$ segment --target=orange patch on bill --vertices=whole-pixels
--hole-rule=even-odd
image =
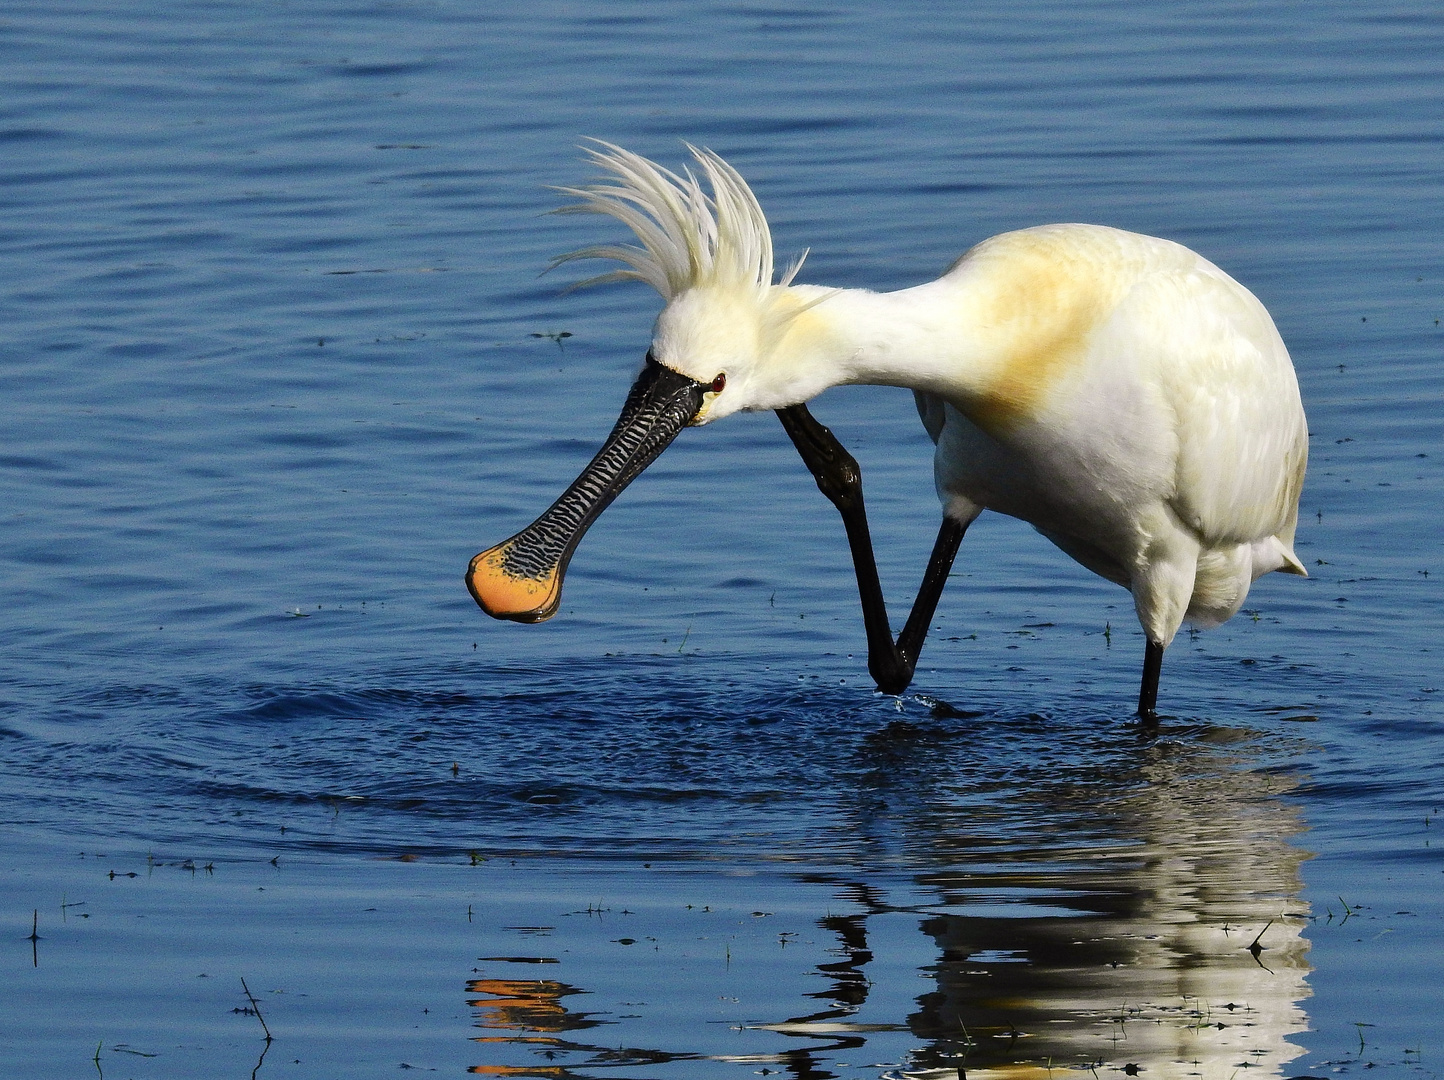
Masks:
[[[554,566],[541,578],[518,576],[509,571],[505,564],[506,556],[515,538],[475,555],[471,562],[466,578],[467,587],[478,604],[492,617],[528,623],[542,622],[555,614],[560,602],[561,578]]]

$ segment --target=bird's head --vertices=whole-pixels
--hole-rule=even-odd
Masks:
[[[679,175],[618,147],[600,142],[589,156],[608,175],[594,185],[559,190],[579,200],[557,212],[604,214],[625,223],[641,244],[588,247],[557,258],[553,265],[587,257],[614,260],[623,266],[579,284],[638,279],[652,285],[667,303],[656,322],[650,350],[613,431],[587,467],[553,505],[527,529],[474,557],[465,580],[477,604],[494,617],[524,622],[541,622],[557,612],[565,569],[580,539],[599,514],[686,426],[704,424],[742,410],[778,408],[802,400],[776,354],[799,314],[830,296],[826,290],[789,288],[801,258],[774,284],[771,233],[756,197],[733,167],[708,150],[689,147],[711,192],[690,169]]]
[[[754,295],[716,287],[690,289],[669,302],[656,321],[649,357],[661,365],[706,386],[702,407],[690,423],[697,425],[706,424],[736,412],[756,408],[759,386],[765,382],[766,359],[770,352],[765,323],[765,313],[760,311]]]

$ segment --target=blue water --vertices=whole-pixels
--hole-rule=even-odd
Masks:
[[[950,1069],[966,970],[925,1001],[907,979],[957,954],[958,881],[997,881],[975,950],[999,971],[1028,968],[1033,1001],[1073,984],[1038,942],[1061,894],[1088,911],[1130,909],[1122,937],[1148,939],[1148,925],[1285,914],[1294,953],[1274,1032],[1308,1057],[1257,1061],[1279,1076],[1368,1065],[1427,1074],[1440,1010],[1438,855],[1428,842],[1440,802],[1444,343],[1444,17],[1432,5],[1024,4],[942,11],[933,5],[532,4],[520,13],[456,2],[181,4],[144,0],[117,11],[78,3],[10,4],[0,28],[0,781],[5,921],[23,938],[50,858],[79,851],[250,866],[284,853],[371,888],[375,856],[417,855],[428,865],[515,858],[563,892],[587,866],[691,865],[760,874],[816,917],[916,910],[904,950],[873,949],[876,1022],[902,1030],[891,1065]],[[742,416],[684,435],[597,523],[573,562],[561,613],[542,627],[495,623],[479,613],[460,582],[469,557],[527,524],[577,472],[609,429],[647,344],[658,301],[642,285],[563,293],[573,275],[540,273],[555,253],[620,236],[606,221],[545,216],[561,199],[546,186],[587,179],[576,144],[594,135],[677,166],[686,139],[724,154],[755,186],[783,256],[810,249],[803,281],[889,290],[929,280],[972,244],[1003,229],[1086,220],[1173,238],[1227,269],[1267,304],[1294,356],[1313,438],[1297,551],[1313,576],[1263,578],[1231,624],[1175,643],[1163,669],[1161,739],[1142,738],[1129,719],[1143,644],[1126,593],[1090,576],[1021,524],[987,515],[969,532],[909,696],[874,694],[843,531],[772,416]],[[862,463],[879,566],[895,619],[907,608],[938,523],[928,443],[906,391],[845,387],[813,404]],[[94,1038],[31,1040],[59,1076],[89,1067]],[[792,1073],[879,1076],[836,1052]],[[315,1067],[361,1076],[342,1039],[316,1052]],[[155,1011],[139,991],[109,1003],[120,1028]],[[661,1030],[701,1048],[684,1023],[647,1014],[637,1045]],[[1217,861],[1181,874],[1188,902],[1156,900],[1200,851]],[[991,1025],[1063,1022],[1042,1005]],[[41,971],[24,942],[4,983]],[[622,875],[637,905],[669,887]],[[1114,900],[1095,869],[1122,859]]]

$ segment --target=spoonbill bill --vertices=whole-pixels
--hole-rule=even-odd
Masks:
[[[855,565],[873,678],[881,691],[900,694],[912,680],[920,649],[965,531],[985,508],[1025,520],[1085,568],[1130,590],[1146,642],[1137,715],[1154,724],[1162,656],[1184,620],[1206,628],[1236,614],[1255,579],[1270,570],[1307,576],[1292,547],[1307,456],[1307,427],[1292,362],[1268,312],[1250,292],[1203,257],[1174,242],[1095,225],[1053,224],[1004,233],[974,246],[935,281],[890,293],[795,284],[801,258],[774,280],[772,241],[764,212],[742,176],[714,152],[689,146],[697,167],[678,174],[617,146],[601,142],[587,152],[604,177],[587,187],[559,189],[578,201],[561,211],[606,214],[629,227],[641,245],[594,245],[553,260],[606,259],[622,265],[582,284],[635,279],[652,285],[665,301],[643,367],[606,442],[570,487],[531,526],[473,558],[465,581],[478,604],[494,618],[537,623],[557,613],[565,569],[581,538],[602,510],[688,426],[702,426],[739,411],[774,410],[820,488],[841,514]],[[943,520],[914,605],[899,637],[892,634],[873,555],[857,462],[804,404],[826,389],[850,383],[911,388],[923,424],[936,446],[934,469]]]

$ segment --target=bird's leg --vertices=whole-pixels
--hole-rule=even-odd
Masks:
[[[920,650],[966,526],[945,517],[928,564],[924,579],[901,636],[894,642],[877,571],[863,499],[860,471],[856,461],[825,426],[819,423],[802,404],[777,411],[782,424],[817,483],[842,516],[854,562],[869,650],[868,671],[884,693],[901,693],[911,681]]]
[[[878,685],[887,692],[898,693],[907,686],[911,676],[894,643],[873,552],[863,499],[860,470],[856,462],[830,431],[813,417],[803,404],[777,411],[781,422],[822,492],[841,513],[853,558],[869,651],[869,670]]]
[[[1148,639],[1146,645],[1138,708],[1138,715],[1146,727],[1152,727],[1157,725],[1156,705],[1164,646]]]
[[[920,586],[908,619],[897,641],[897,648],[909,665],[909,675],[914,669],[936,608],[967,526],[945,516],[942,522]]]

